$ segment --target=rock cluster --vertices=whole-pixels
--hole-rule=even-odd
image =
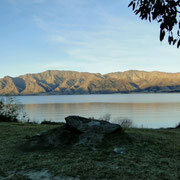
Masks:
[[[120,125],[111,123],[106,121],[100,120],[91,119],[78,116],[69,116],[65,118],[66,122],[65,124],[61,125],[58,127],[35,136],[27,138],[20,146],[20,149],[26,151],[30,151],[51,148],[57,148],[55,147],[61,148],[69,146],[87,146],[94,147],[103,141],[105,135],[117,132],[122,132],[122,129]]]

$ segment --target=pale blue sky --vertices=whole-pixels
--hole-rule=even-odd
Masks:
[[[69,70],[95,72],[99,72],[103,74],[111,72],[123,71],[131,69],[151,71],[180,72],[180,50],[173,46],[169,46],[166,40],[162,44],[159,40],[159,26],[155,23],[149,23],[145,21],[141,21],[128,7],[129,0],[0,0],[0,78],[7,75],[16,76],[27,73],[33,73],[42,72],[46,70]]]

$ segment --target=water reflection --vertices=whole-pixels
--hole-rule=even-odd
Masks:
[[[175,94],[169,94],[166,93],[162,94],[123,94],[95,95],[71,95],[51,96],[19,96],[18,99],[22,104],[57,104],[61,103],[63,104],[70,103],[180,103],[180,92],[179,94],[173,93]]]
[[[124,118],[128,118],[132,120],[135,126],[139,127],[143,126],[144,127],[153,128],[166,127],[175,126],[180,120],[180,103],[71,103],[73,104],[65,103],[59,104],[25,104],[24,107],[32,121],[37,121],[42,122],[44,119],[54,121],[59,121],[64,122],[64,117],[71,115],[78,115],[88,117],[93,117],[98,118],[108,113],[111,114],[112,120],[119,117]]]

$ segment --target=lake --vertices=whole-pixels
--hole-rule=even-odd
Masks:
[[[44,120],[47,120],[59,122],[64,122],[64,117],[71,115],[78,115],[86,117],[90,117],[99,118],[107,114],[111,114],[111,122],[115,122],[119,119],[127,118],[132,120],[135,127],[154,128],[169,127],[173,127],[180,122],[180,94],[176,93],[171,94],[167,94],[121,94],[99,95],[71,95],[49,96],[17,96],[16,99],[23,105],[25,110],[28,114],[31,121],[35,121],[40,122]]]

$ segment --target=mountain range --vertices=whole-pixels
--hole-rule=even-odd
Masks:
[[[27,74],[16,77],[5,76],[5,77],[0,79],[0,95],[45,95],[56,94],[60,95],[69,94],[97,94],[120,93],[133,93],[137,92],[148,93],[173,92],[180,92],[180,73],[168,73],[155,71],[151,72],[132,70],[127,71],[123,72],[116,72],[103,75],[99,73],[78,72],[74,71],[67,71],[49,70],[44,72],[35,74]]]

